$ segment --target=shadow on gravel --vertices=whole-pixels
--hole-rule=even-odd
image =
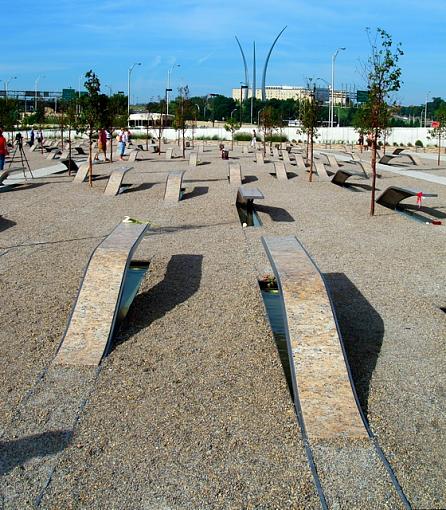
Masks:
[[[383,341],[384,329],[383,319],[344,273],[325,273],[323,275],[332,298],[338,322],[353,380],[360,403],[365,415],[367,416],[369,391],[371,378],[377,362]]]
[[[204,195],[208,193],[209,189],[209,187],[205,186],[195,186],[191,192],[184,193],[182,199],[183,200],[189,199]]]
[[[246,184],[258,181],[258,177],[253,175],[245,175],[243,179],[243,184]]]
[[[289,214],[287,210],[277,207],[260,205],[256,203],[255,206],[256,211],[265,213],[269,215],[271,219],[275,222],[295,222],[294,218]]]
[[[156,183],[143,183],[136,186],[128,188],[125,192],[126,194],[129,193],[140,191],[143,191],[151,189],[155,184]]]
[[[179,254],[172,256],[167,266],[166,273],[164,279],[149,290],[138,294],[131,305],[127,316],[122,323],[119,331],[114,340],[111,351],[118,345],[124,342],[137,332],[147,327],[154,321],[162,317],[168,312],[191,297],[198,289],[201,283],[203,255]]]
[[[4,475],[8,473],[17,466],[20,466],[30,459],[37,457],[42,457],[59,452],[66,448],[70,443],[73,433],[71,430],[60,430],[34,435],[11,441],[0,441],[0,475]]]
[[[1,232],[16,225],[16,222],[13,221],[8,219],[1,216],[0,217],[0,232]]]

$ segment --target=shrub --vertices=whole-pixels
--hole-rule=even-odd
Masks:
[[[396,147],[398,147],[398,143],[397,142],[393,142],[393,146]]]
[[[265,137],[265,141],[268,142],[284,142],[288,141],[288,137],[285,135],[280,135],[277,134],[273,135]]]
[[[415,146],[418,147],[422,147],[424,146],[422,141],[420,140],[416,140],[415,142]]]
[[[400,147],[404,147],[405,145],[402,143],[399,144]]]
[[[244,132],[238,132],[234,134],[234,140],[237,141],[249,141],[252,139],[252,135],[250,133]]]
[[[408,142],[407,145],[409,147],[413,147],[413,144],[410,142]]]
[[[217,135],[213,135],[211,139],[212,140],[221,140],[221,138]]]

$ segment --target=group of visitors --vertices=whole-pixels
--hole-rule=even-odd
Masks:
[[[110,160],[107,157],[107,145],[112,136],[109,130],[102,128],[98,130],[98,152],[95,159],[99,160],[99,155],[103,154],[105,162]],[[120,161],[124,160],[125,149],[129,142],[131,134],[128,128],[122,128],[117,131],[116,138],[117,143],[118,141],[117,152]]]
[[[360,133],[358,140],[358,144],[361,148],[362,151],[362,149],[367,150],[371,149],[373,142],[373,137],[372,133],[368,132],[366,140],[364,137],[364,134]]]

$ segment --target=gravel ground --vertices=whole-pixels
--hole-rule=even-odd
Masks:
[[[263,228],[242,230],[234,208],[235,193],[226,182],[226,164],[213,153],[199,155],[205,164],[191,169],[181,160],[165,161],[150,153],[145,161],[134,163],[124,182],[132,183],[131,191],[117,197],[103,197],[106,179],[95,180],[94,187],[73,184],[66,174],[40,180],[39,186],[18,188],[0,195],[0,264],[2,327],[0,331],[0,427],[4,454],[2,490],[5,508],[28,508],[51,473],[51,482],[43,495],[40,508],[319,508],[291,401],[256,282],[258,276],[271,271],[259,239],[261,235],[296,235],[317,263],[331,290],[360,403],[413,508],[445,508],[445,344],[446,330],[444,278],[445,227],[422,224],[378,206],[375,218],[368,217],[369,191],[352,192],[324,182],[308,183],[305,172],[287,167],[298,176],[283,184],[269,175],[272,165],[257,167],[250,156],[240,156],[243,173],[266,194],[259,208]],[[50,372],[37,382],[57,350],[87,259],[96,245],[125,215],[151,220],[154,226],[134,256],[152,263],[128,316],[117,335],[116,344],[97,377],[79,370],[66,377]],[[385,472],[370,491],[368,467],[376,461],[373,452],[357,454],[354,446],[313,445],[330,508],[395,508],[397,504]],[[167,171],[185,169],[186,201],[166,209],[162,202]],[[441,211],[446,201],[446,188],[423,181],[423,190],[439,194],[428,203]],[[377,182],[380,189],[390,185],[414,187],[414,179],[389,173]],[[47,446],[56,438],[47,438],[25,450],[19,441],[65,430],[54,449]],[[116,163],[95,165],[95,174],[107,174]],[[48,412],[39,415],[39,402]],[[349,476],[359,483],[343,483]]]

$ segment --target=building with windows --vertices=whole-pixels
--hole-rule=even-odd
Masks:
[[[306,87],[300,87],[283,85],[281,86],[266,86],[266,100],[274,99],[283,100],[291,99],[300,100],[311,97],[312,90]],[[351,94],[347,91],[339,90],[335,90],[334,97],[334,104],[340,106],[345,106],[349,104]],[[315,88],[316,98],[325,103],[329,103],[330,91],[328,88]],[[232,89],[232,98],[237,101],[240,101],[241,93],[241,87]],[[257,87],[255,97],[260,100],[262,99],[262,89]],[[248,88],[247,98],[252,98],[252,88]]]

